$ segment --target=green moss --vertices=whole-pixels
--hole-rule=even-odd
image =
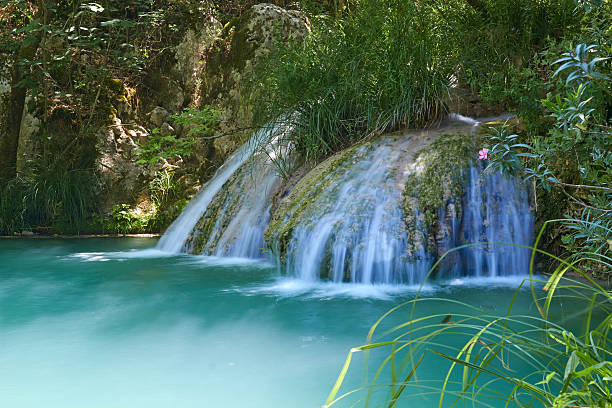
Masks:
[[[443,135],[429,146],[417,154],[414,165],[414,170],[410,175],[405,185],[403,205],[404,218],[411,243],[424,240],[418,234],[423,231],[434,231],[439,221],[438,217],[442,209],[445,209],[449,202],[454,202],[454,208],[457,215],[461,212],[461,204],[465,189],[465,170],[474,162],[475,152],[481,144],[480,136],[461,133]],[[427,247],[433,245],[432,238],[428,238]]]
[[[210,250],[214,252],[215,247],[219,240],[220,236],[212,237],[216,226],[219,226],[221,231],[225,231],[235,214],[240,210],[239,203],[235,198],[240,189],[240,183],[234,182],[242,177],[248,166],[242,166],[224,185],[222,189],[217,193],[196,225],[186,244],[192,253],[201,254],[211,239],[213,239]]]
[[[272,215],[270,223],[265,233],[266,245],[279,255],[281,262],[284,262],[292,234],[297,225],[301,223],[313,210],[313,203],[317,201],[323,192],[327,192],[330,186],[336,182],[343,174],[342,168],[354,161],[358,160],[373,148],[370,141],[341,152],[327,159],[317,166],[298,182],[288,196],[284,198]],[[325,259],[321,274],[326,277],[331,269],[324,267]],[[325,208],[316,208],[319,213],[325,213]],[[333,202],[333,196],[328,202]]]

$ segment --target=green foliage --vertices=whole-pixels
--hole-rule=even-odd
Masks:
[[[162,159],[178,158],[191,155],[192,149],[196,141],[195,137],[189,136],[179,138],[173,134],[167,135],[161,135],[159,129],[154,129],[151,135],[142,143],[140,143],[140,148],[136,153],[140,158],[137,163],[144,163],[153,164]]]
[[[561,191],[567,198],[565,227],[563,231],[562,242],[571,260],[580,260],[583,266],[595,274],[609,275],[611,247],[607,244],[612,238],[612,132],[609,122],[612,105],[612,68],[609,63],[612,50],[610,39],[610,3],[602,3],[597,9],[590,9],[594,16],[588,16],[588,36],[592,44],[581,43],[572,47],[559,58],[551,53],[547,54],[550,67],[554,69],[548,95],[540,101],[548,113],[549,123],[536,131],[521,135],[507,135],[502,128],[492,138],[492,159],[489,167],[515,173],[524,173],[526,179],[535,179],[539,187],[549,192],[553,189]]]
[[[293,131],[288,140],[306,160],[317,160],[352,144],[368,135],[410,126],[422,126],[440,117],[445,112],[441,99],[446,92],[454,67],[449,58],[450,44],[440,41],[436,15],[427,7],[421,7],[417,3],[392,0],[362,0],[355,3],[350,13],[343,20],[315,19],[313,23],[313,33],[302,42],[289,44],[280,48],[259,70],[253,84],[255,95],[253,99],[257,127],[272,120],[288,122]]]
[[[180,185],[175,173],[165,170],[158,173],[154,179],[150,182],[149,187],[153,204],[155,208],[154,216],[149,220],[148,229],[157,231],[165,229],[180,213],[184,207],[188,202],[188,198],[184,196],[184,192]]]
[[[139,233],[147,230],[147,225],[151,215],[145,214],[138,214],[133,211],[130,205],[126,204],[115,204],[111,212],[111,216],[112,222],[109,226],[113,232],[124,234],[133,233]]]
[[[536,102],[543,87],[545,68],[542,64],[540,52],[549,47],[564,36],[568,37],[579,31],[583,13],[575,8],[574,0],[547,0],[543,1],[523,0],[512,2],[501,0],[487,0],[480,2],[482,10],[467,9],[456,3],[451,3],[444,8],[445,21],[453,36],[457,49],[456,56],[460,70],[458,74],[460,82],[465,82],[481,94],[485,100],[506,103],[523,111],[528,110],[531,101]]]
[[[37,227],[52,226],[57,232],[79,232],[84,226],[88,217],[96,206],[96,189],[97,181],[91,171],[83,170],[64,170],[60,168],[38,170],[29,175],[21,175],[0,188],[0,234],[10,234],[24,230],[36,229]]]
[[[144,163],[153,164],[162,159],[180,158],[181,156],[187,157],[192,154],[192,150],[198,139],[198,137],[207,138],[218,128],[220,115],[220,111],[214,109],[206,105],[203,109],[187,108],[181,113],[171,116],[175,123],[187,129],[185,137],[178,137],[173,134],[162,135],[159,128],[153,129],[152,134],[146,138],[144,142],[140,144],[140,148],[136,153],[140,158],[137,163]]]
[[[219,127],[221,111],[213,108],[209,105],[206,105],[198,109],[190,107],[186,108],[182,113],[173,115],[171,116],[176,123],[187,128],[187,135],[192,136],[198,136],[207,137],[214,133]]]
[[[489,136],[489,140],[492,145],[489,150],[490,160],[486,170],[493,173],[500,172],[506,177],[519,175],[523,172],[523,167],[520,157],[529,157],[534,158],[538,155],[520,150],[519,149],[530,151],[532,147],[522,143],[515,143],[519,137],[517,134],[509,134],[506,132],[507,126],[507,121],[504,125],[498,128],[492,127],[490,128],[493,134]]]

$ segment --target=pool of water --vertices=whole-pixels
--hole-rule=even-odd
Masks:
[[[350,348],[364,343],[369,327],[392,306],[415,297],[416,287],[316,284],[280,278],[272,265],[247,260],[189,256],[167,256],[153,250],[155,239],[91,239],[87,240],[0,240],[0,402],[3,407],[134,407],[315,408],[324,404]],[[504,313],[521,277],[493,281],[468,279],[425,285],[421,296],[440,297],[468,302],[488,313]],[[437,406],[437,397],[416,395],[399,406]],[[355,360],[346,386],[359,386],[363,372],[363,362]],[[455,313],[451,304],[435,301],[419,313]],[[522,291],[516,304],[521,313],[534,313],[529,291]],[[437,361],[422,366],[425,373],[441,377],[445,371]],[[559,309],[558,314],[577,311],[568,304],[567,310]],[[398,314],[397,321],[408,317],[405,313]]]

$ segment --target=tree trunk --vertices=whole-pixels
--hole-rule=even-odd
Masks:
[[[30,37],[22,43],[17,53],[14,63],[11,81],[11,92],[9,98],[5,125],[0,127],[0,185],[4,184],[15,177],[16,173],[17,155],[20,131],[28,88],[19,83],[26,77],[29,67],[20,65],[20,61],[25,59],[33,61],[40,43],[41,37],[38,33],[34,38]]]

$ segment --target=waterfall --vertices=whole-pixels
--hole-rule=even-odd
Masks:
[[[170,226],[161,238],[156,247],[159,250],[172,253],[178,253],[183,251],[187,240],[190,236],[194,228],[204,213],[215,196],[223,186],[232,176],[254,153],[261,141],[277,131],[268,127],[263,127],[251,137],[251,139],[229,157],[223,165],[219,168],[211,179],[205,184],[194,198],[189,202],[180,215]]]
[[[408,214],[403,195],[407,177],[424,165],[415,160],[415,151],[430,144],[426,138],[435,139],[448,132],[448,128],[405,137],[380,139],[351,151],[333,165],[322,179],[308,187],[289,212],[282,216],[287,220],[293,220],[291,226],[281,230],[276,238],[276,249],[288,275],[309,281],[323,279],[335,282],[413,284],[422,282],[438,257],[450,249],[466,244],[477,244],[451,254],[438,270],[436,277],[523,275],[529,271],[530,250],[515,246],[532,244],[534,222],[527,187],[518,181],[482,171],[485,167],[465,158],[466,168],[458,171],[464,196],[445,198],[441,205],[438,221],[426,227],[423,211],[413,206]],[[463,128],[467,141],[474,130]],[[289,237],[282,237],[286,230]]]
[[[466,173],[466,191],[463,203],[463,217],[459,220],[453,215],[455,220],[447,247],[456,247],[460,245],[474,243],[487,243],[463,249],[458,257],[454,257],[453,265],[445,273],[452,277],[463,276],[499,276],[524,274],[528,272],[531,254],[531,250],[516,245],[528,246],[532,244],[534,219],[530,206],[528,189],[513,177],[505,178],[500,173],[494,174],[483,172],[483,166],[473,166]]]
[[[426,253],[423,247],[411,252],[402,212],[402,185],[405,175],[401,159],[409,145],[419,146],[419,140],[404,140],[399,142],[389,138],[362,147],[350,153],[348,158],[330,173],[321,183],[327,185],[320,193],[304,199],[309,204],[305,207],[299,207],[291,216],[300,218],[291,234],[286,256],[287,272],[301,279],[313,281],[322,278],[338,282],[370,283],[379,282],[415,284],[422,280],[433,262],[433,258]],[[314,191],[320,189],[315,185]]]
[[[189,238],[186,244],[188,251],[192,253],[225,257],[260,258],[264,256],[264,232],[268,225],[270,217],[271,200],[281,181],[276,168],[271,161],[269,152],[258,152],[242,166],[215,196],[212,204],[202,216],[199,222],[195,225],[193,233]]]
[[[290,189],[282,190],[277,157],[291,158],[290,149],[282,148],[282,137],[289,129],[263,129],[229,158],[189,204],[159,242],[158,249],[171,252],[187,251],[191,253],[224,257],[262,258],[268,255],[266,248],[276,255],[286,274],[310,282],[322,279],[334,282],[405,284],[419,284],[426,277],[436,259],[449,249],[468,244],[477,244],[452,253],[438,270],[438,277],[449,278],[464,276],[502,276],[528,273],[530,251],[515,245],[531,245],[534,222],[527,188],[516,180],[485,172],[482,165],[469,158],[474,146],[454,154],[465,157],[454,168],[456,176],[447,175],[441,189],[447,192],[438,206],[437,199],[423,201],[418,189],[414,200],[408,194],[406,185],[431,162],[420,160],[420,151],[438,152],[431,145],[446,135],[461,135],[460,140],[469,141],[476,137],[473,122],[456,121],[438,129],[382,137],[337,154],[315,168]],[[439,213],[435,223],[419,206],[429,205],[434,202]],[[271,209],[281,191],[289,192],[271,219]],[[447,186],[449,177],[459,181],[460,190]],[[429,182],[424,188],[439,186]]]

